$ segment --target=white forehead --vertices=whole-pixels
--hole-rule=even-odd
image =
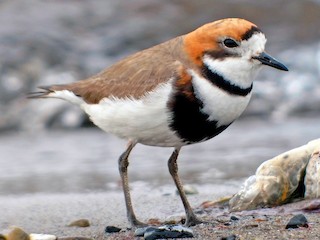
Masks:
[[[249,39],[241,41],[240,50],[241,48],[242,55],[248,55],[246,54],[253,55],[258,54],[264,51],[266,42],[267,40],[264,34],[260,32],[256,32],[258,33],[253,34]]]

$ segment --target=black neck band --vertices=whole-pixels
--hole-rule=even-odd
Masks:
[[[253,85],[252,83],[251,86],[247,88],[242,88],[233,84],[232,84],[222,76],[215,72],[211,71],[208,67],[209,66],[204,65],[202,71],[203,76],[208,79],[208,80],[219,88],[230,94],[235,95],[245,96],[249,94],[251,92]]]

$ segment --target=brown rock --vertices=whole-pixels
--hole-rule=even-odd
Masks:
[[[5,231],[5,233],[0,235],[0,239],[9,240],[30,240],[29,234],[28,234],[20,228],[18,227],[11,227],[11,228]]]
[[[74,221],[69,224],[68,226],[71,227],[75,226],[76,227],[89,227],[90,225],[90,224],[89,220],[85,219],[81,219]]]

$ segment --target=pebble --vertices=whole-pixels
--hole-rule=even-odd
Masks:
[[[198,191],[194,186],[186,184],[186,185],[183,186],[183,191],[184,189],[185,194],[190,195],[196,194],[200,193]],[[176,189],[176,194],[178,194],[178,192]]]
[[[137,228],[135,231],[134,236],[141,237],[143,237],[146,231],[152,229],[157,229],[157,227],[147,226],[145,227]]]
[[[320,199],[314,199],[310,201],[309,201],[305,204],[304,205],[301,209],[307,212],[312,212],[314,211],[319,212],[320,208]]]
[[[230,220],[235,221],[239,220],[239,218],[235,216],[231,216],[230,219]]]
[[[69,224],[68,226],[71,227],[75,226],[76,227],[89,227],[90,225],[90,223],[88,219],[80,219],[75,221],[74,221]]]
[[[148,219],[147,224],[150,225],[161,225],[161,221],[159,219],[155,218],[150,218],[152,219]]]
[[[47,234],[30,234],[29,236],[30,238],[28,239],[33,240],[56,240],[57,238],[56,236]]]
[[[237,238],[237,236],[233,234],[233,235],[228,236],[226,237],[222,237],[221,240],[236,240]]]
[[[138,228],[135,232],[134,236],[143,236],[145,240],[165,239],[172,238],[192,238],[193,236],[193,232],[190,228],[184,227],[180,225],[163,225],[165,226],[154,227],[150,227]]]
[[[122,231],[120,230],[122,229],[114,226],[107,226],[105,229],[105,233],[114,233]]]
[[[94,240],[92,238],[82,237],[62,237],[60,238],[60,237],[56,239],[58,240]]]
[[[9,229],[5,230],[5,233],[1,234],[0,235],[0,240],[56,240],[57,238],[56,236],[48,234],[34,234],[36,233],[29,234],[27,233],[22,229],[18,227],[10,227]]]
[[[293,228],[306,227],[307,229],[308,225],[308,221],[306,217],[302,214],[298,214],[291,218],[285,228],[288,229]]]
[[[10,228],[5,230],[3,234],[0,235],[0,239],[9,240],[30,240],[29,234],[25,232],[25,231],[18,227],[10,227]]]

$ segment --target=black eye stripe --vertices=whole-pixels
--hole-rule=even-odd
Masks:
[[[223,43],[226,47],[231,48],[238,47],[239,46],[237,42],[232,39],[228,38],[224,40]]]

